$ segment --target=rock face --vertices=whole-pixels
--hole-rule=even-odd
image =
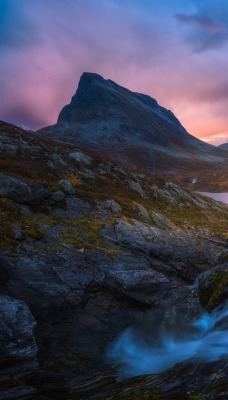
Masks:
[[[23,180],[0,173],[0,197],[5,197],[20,203],[29,204],[39,204],[43,200],[48,197],[49,193],[48,188],[40,184],[30,183]]]
[[[156,100],[147,95],[136,93],[122,87],[110,80],[106,80],[102,77],[93,73],[83,73],[79,82],[77,90],[70,103],[63,108],[59,115],[56,125],[44,128],[37,132],[38,136],[76,144],[88,149],[93,149],[132,166],[136,166],[176,182],[189,185],[193,179],[197,178],[197,182],[194,186],[195,190],[203,181],[207,187],[210,183],[222,191],[227,186],[224,182],[224,174],[228,172],[227,168],[227,152],[220,148],[205,143],[190,135],[184,128],[172,112],[159,105]],[[72,157],[88,164],[89,158],[82,159],[79,153],[75,153]],[[211,174],[216,174],[216,182],[210,178]]]
[[[213,147],[204,143],[189,135],[177,119],[172,112],[158,105],[157,101],[146,95],[132,92],[118,85],[114,82],[92,73],[84,73],[79,82],[78,88],[70,103],[63,108],[58,117],[57,128],[68,126],[74,128],[76,132],[81,132],[84,136],[84,141],[88,140],[98,145],[99,141],[101,146],[105,143],[113,145],[129,142],[136,144],[143,144],[151,148],[162,147],[164,152],[178,152],[177,147],[190,151],[199,149],[211,151]],[[75,136],[68,134],[65,139],[77,143],[77,133]],[[62,134],[55,132],[59,139],[64,140]]]
[[[32,398],[36,390],[22,384],[23,380],[34,374],[38,367],[37,357],[36,359],[38,349],[35,340],[33,333],[36,323],[27,305],[23,302],[7,296],[0,295],[0,372],[0,399],[12,399],[17,398],[17,393],[19,393],[18,398]],[[10,390],[10,386],[16,386]],[[1,390],[5,386],[6,390]]]
[[[4,123],[4,142],[13,146],[7,154],[0,149],[0,162],[2,182],[9,182],[0,190],[0,280],[1,330],[4,355],[9,362],[3,364],[4,384],[0,382],[0,398],[7,400],[34,399],[34,387],[38,393],[38,398],[59,399],[121,398],[140,399],[128,383],[118,387],[115,368],[107,362],[106,348],[129,326],[141,326],[155,312],[160,316],[171,311],[179,313],[191,321],[195,319],[213,296],[214,282],[218,282],[221,288],[215,304],[221,304],[226,298],[226,285],[220,270],[226,271],[227,257],[227,206],[186,191],[179,186],[129,169],[95,153],[83,150],[71,145],[45,141]],[[190,365],[185,368],[176,384],[177,376],[174,370],[149,379],[150,396],[161,388],[164,399],[174,398],[182,400],[188,383],[192,385],[195,378],[197,383],[192,395],[203,396],[203,391],[199,377],[208,388],[211,382],[222,382],[226,367],[220,362],[216,364],[222,371],[219,377],[214,377],[215,367],[208,366],[208,377],[195,366],[197,375]],[[142,400],[147,394],[143,379],[139,390]],[[36,351],[38,346],[39,366],[36,371]],[[16,381],[7,381],[8,374],[15,377]],[[198,276],[199,288],[193,285]],[[137,384],[137,380],[130,380],[130,385]]]

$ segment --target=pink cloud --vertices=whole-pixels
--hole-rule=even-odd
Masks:
[[[26,6],[26,14],[33,23],[34,29],[39,32],[33,46],[25,47],[19,51],[5,51],[0,60],[0,86],[1,90],[0,109],[0,118],[36,129],[46,125],[55,123],[59,112],[64,105],[68,103],[75,92],[80,75],[85,71],[95,72],[115,81],[131,90],[148,94],[155,98],[160,104],[172,110],[189,132],[201,138],[211,138],[211,140],[219,140],[218,134],[227,131],[228,125],[226,88],[225,84],[227,73],[227,56],[192,55],[180,40],[172,20],[158,18],[155,14],[146,12],[136,13],[133,8],[124,8],[121,2],[110,1],[108,6],[105,1],[97,2],[86,0],[79,2],[68,0],[69,8],[60,0],[56,0],[54,13],[51,0],[30,3],[21,0]]]

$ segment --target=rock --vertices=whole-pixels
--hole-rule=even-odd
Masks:
[[[138,215],[139,219],[145,222],[148,222],[150,219],[149,215],[145,207],[140,204],[136,202],[133,202],[133,204],[138,212]]]
[[[20,226],[16,226],[15,229],[15,239],[17,240],[21,240],[22,238],[22,230]]]
[[[170,220],[166,218],[160,213],[153,212],[152,215],[152,217],[157,227],[161,229],[171,229],[175,227],[175,223],[174,225]]]
[[[63,179],[58,182],[61,186],[65,194],[72,195],[76,194],[75,193],[75,190],[73,186],[69,180]]]
[[[199,297],[204,307],[210,312],[216,307],[224,303],[228,298],[228,264],[225,263],[207,271],[201,274],[198,278]]]
[[[127,180],[127,181],[131,189],[137,191],[142,197],[146,197],[145,193],[142,188],[140,184],[139,183],[134,181],[130,179]]]
[[[122,212],[122,208],[119,203],[112,199],[108,200],[106,200],[98,204],[98,209],[102,211],[104,209],[109,211],[114,214],[120,213]]]
[[[31,183],[24,180],[20,179],[0,173],[0,197],[5,197],[10,199],[19,203],[32,204],[39,204],[45,199],[49,196],[50,192],[48,188],[41,184],[35,183]]]
[[[67,163],[57,154],[55,153],[50,155],[52,156],[50,157],[53,162],[58,165],[59,164],[65,166],[67,166]]]
[[[2,134],[0,134],[0,151],[4,152],[4,153],[9,155],[10,156],[15,156],[17,152],[17,146],[11,139],[11,138],[6,135]]]
[[[185,266],[190,265],[195,276],[200,272],[200,266],[204,267],[205,263],[209,263],[211,265],[216,262],[223,247],[223,245],[214,241],[208,241],[207,238],[197,237],[195,233],[192,234],[183,230],[173,230],[172,233],[168,230],[160,229],[137,220],[132,220],[130,224],[123,220],[118,219],[114,228],[110,225],[106,225],[100,232],[107,238],[124,246],[128,249],[134,250],[140,254],[146,254],[152,257],[159,258],[173,264],[173,270],[175,270],[175,264],[181,261]]]
[[[5,390],[0,390],[0,396],[1,400],[32,400],[34,399],[36,394],[37,394],[37,390],[34,388],[30,386],[20,386],[18,387],[17,387]]]
[[[87,164],[85,165],[90,165],[92,162],[92,158],[84,153],[80,151],[75,152],[71,153],[70,152],[69,156],[71,159],[77,162]]]
[[[61,208],[56,208],[53,213],[57,216],[64,218],[79,218],[83,217],[86,213],[87,212],[91,210],[91,206],[90,203],[74,196],[68,196],[65,201],[66,207],[65,209]],[[58,205],[59,204],[55,205],[58,206]]]
[[[152,284],[167,283],[170,281],[165,275],[152,270],[133,270],[113,271],[107,274],[104,282],[110,286],[115,287],[121,287],[124,289],[129,289],[138,288],[139,290],[143,290],[147,287],[150,287]]]
[[[27,305],[23,301],[19,301],[9,296],[0,295],[0,341],[1,345],[0,356],[0,387],[7,383],[7,381],[18,380],[23,379],[35,372],[38,366],[37,358],[36,358],[38,349],[34,338],[33,331],[36,323]]]
[[[162,298],[166,297],[171,287],[169,279],[163,274],[156,271],[150,270],[131,270],[113,271],[107,274],[104,281],[104,285],[108,287],[113,291],[119,292],[119,295],[126,296],[128,300],[134,302],[146,305],[152,305],[159,304]]]
[[[53,192],[51,196],[51,200],[55,202],[57,202],[62,201],[65,197],[65,193],[59,190],[54,192]]]

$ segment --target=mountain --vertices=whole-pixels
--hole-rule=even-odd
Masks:
[[[218,147],[225,150],[228,150],[228,143],[224,143],[218,146]]]
[[[88,149],[92,149],[106,154],[115,159],[130,165],[150,172],[167,179],[186,185],[191,185],[192,181],[203,180],[207,183],[211,181],[210,177],[215,174],[217,182],[223,183],[223,176],[227,171],[227,153],[216,147],[203,142],[188,133],[172,112],[159,105],[156,100],[147,95],[132,92],[120,86],[111,80],[106,80],[95,73],[84,73],[79,82],[78,88],[70,103],[63,108],[59,115],[57,124],[37,131],[39,136],[76,144]]]
[[[118,382],[117,377],[121,361],[107,362],[107,348],[129,327],[138,327],[139,343],[159,346],[159,356],[162,360],[166,350],[160,340],[168,334],[166,347],[172,349],[176,341],[180,341],[185,354],[197,332],[191,325],[205,309],[214,315],[214,308],[225,303],[227,296],[228,268],[227,239],[227,205],[187,191],[172,183],[134,171],[129,167],[113,161],[104,155],[69,144],[43,139],[17,127],[0,121],[0,337],[1,341],[0,362],[0,400],[80,400],[129,399],[192,400],[197,398],[220,399],[228,398],[227,379],[228,366],[226,358],[214,359],[221,347],[220,336],[226,341],[227,323],[225,317],[215,324],[215,333],[208,313],[199,332],[199,341],[205,337],[205,329],[210,330],[202,351],[202,356],[208,353],[208,359],[193,358],[159,374],[149,370],[147,375]],[[143,359],[136,355],[136,362],[150,359],[150,346]],[[177,351],[172,351],[172,355],[175,365]]]

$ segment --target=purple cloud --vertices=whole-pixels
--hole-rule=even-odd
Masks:
[[[199,1],[193,0],[195,7],[195,11],[192,13],[176,13],[175,18],[182,26],[186,28],[184,39],[187,44],[196,52],[204,52],[210,50],[216,50],[222,47],[228,43],[228,9],[226,0],[217,0],[215,3],[214,0],[203,0]]]
[[[28,1],[24,0],[0,0],[0,119],[19,124],[34,130],[56,122],[58,114],[62,107],[69,102],[74,93],[81,74],[85,71],[95,72],[115,81],[131,90],[148,94],[157,99],[159,103],[173,110],[189,132],[199,137],[206,137],[228,130],[228,123],[226,90],[221,91],[227,81],[227,68],[228,56],[222,50],[221,42],[228,34],[220,31],[220,26],[227,27],[227,13],[220,0],[216,1],[216,10],[205,11],[204,7],[198,8],[198,1],[192,6],[192,0],[179,0],[152,2],[148,0],[85,0],[81,1],[69,0],[56,0],[53,8],[53,0]],[[186,42],[194,48],[203,48],[204,52],[190,52]],[[211,8],[215,0],[201,0],[199,4],[204,5],[210,2]],[[205,52],[206,47],[218,50],[216,52]],[[172,16],[180,15],[178,25]],[[198,22],[192,22],[192,16],[196,16]]]
[[[212,21],[209,19],[195,15],[176,14],[176,19],[180,22],[184,24],[187,24],[195,26],[206,30],[210,32],[219,33],[228,33],[228,29],[223,24]]]

